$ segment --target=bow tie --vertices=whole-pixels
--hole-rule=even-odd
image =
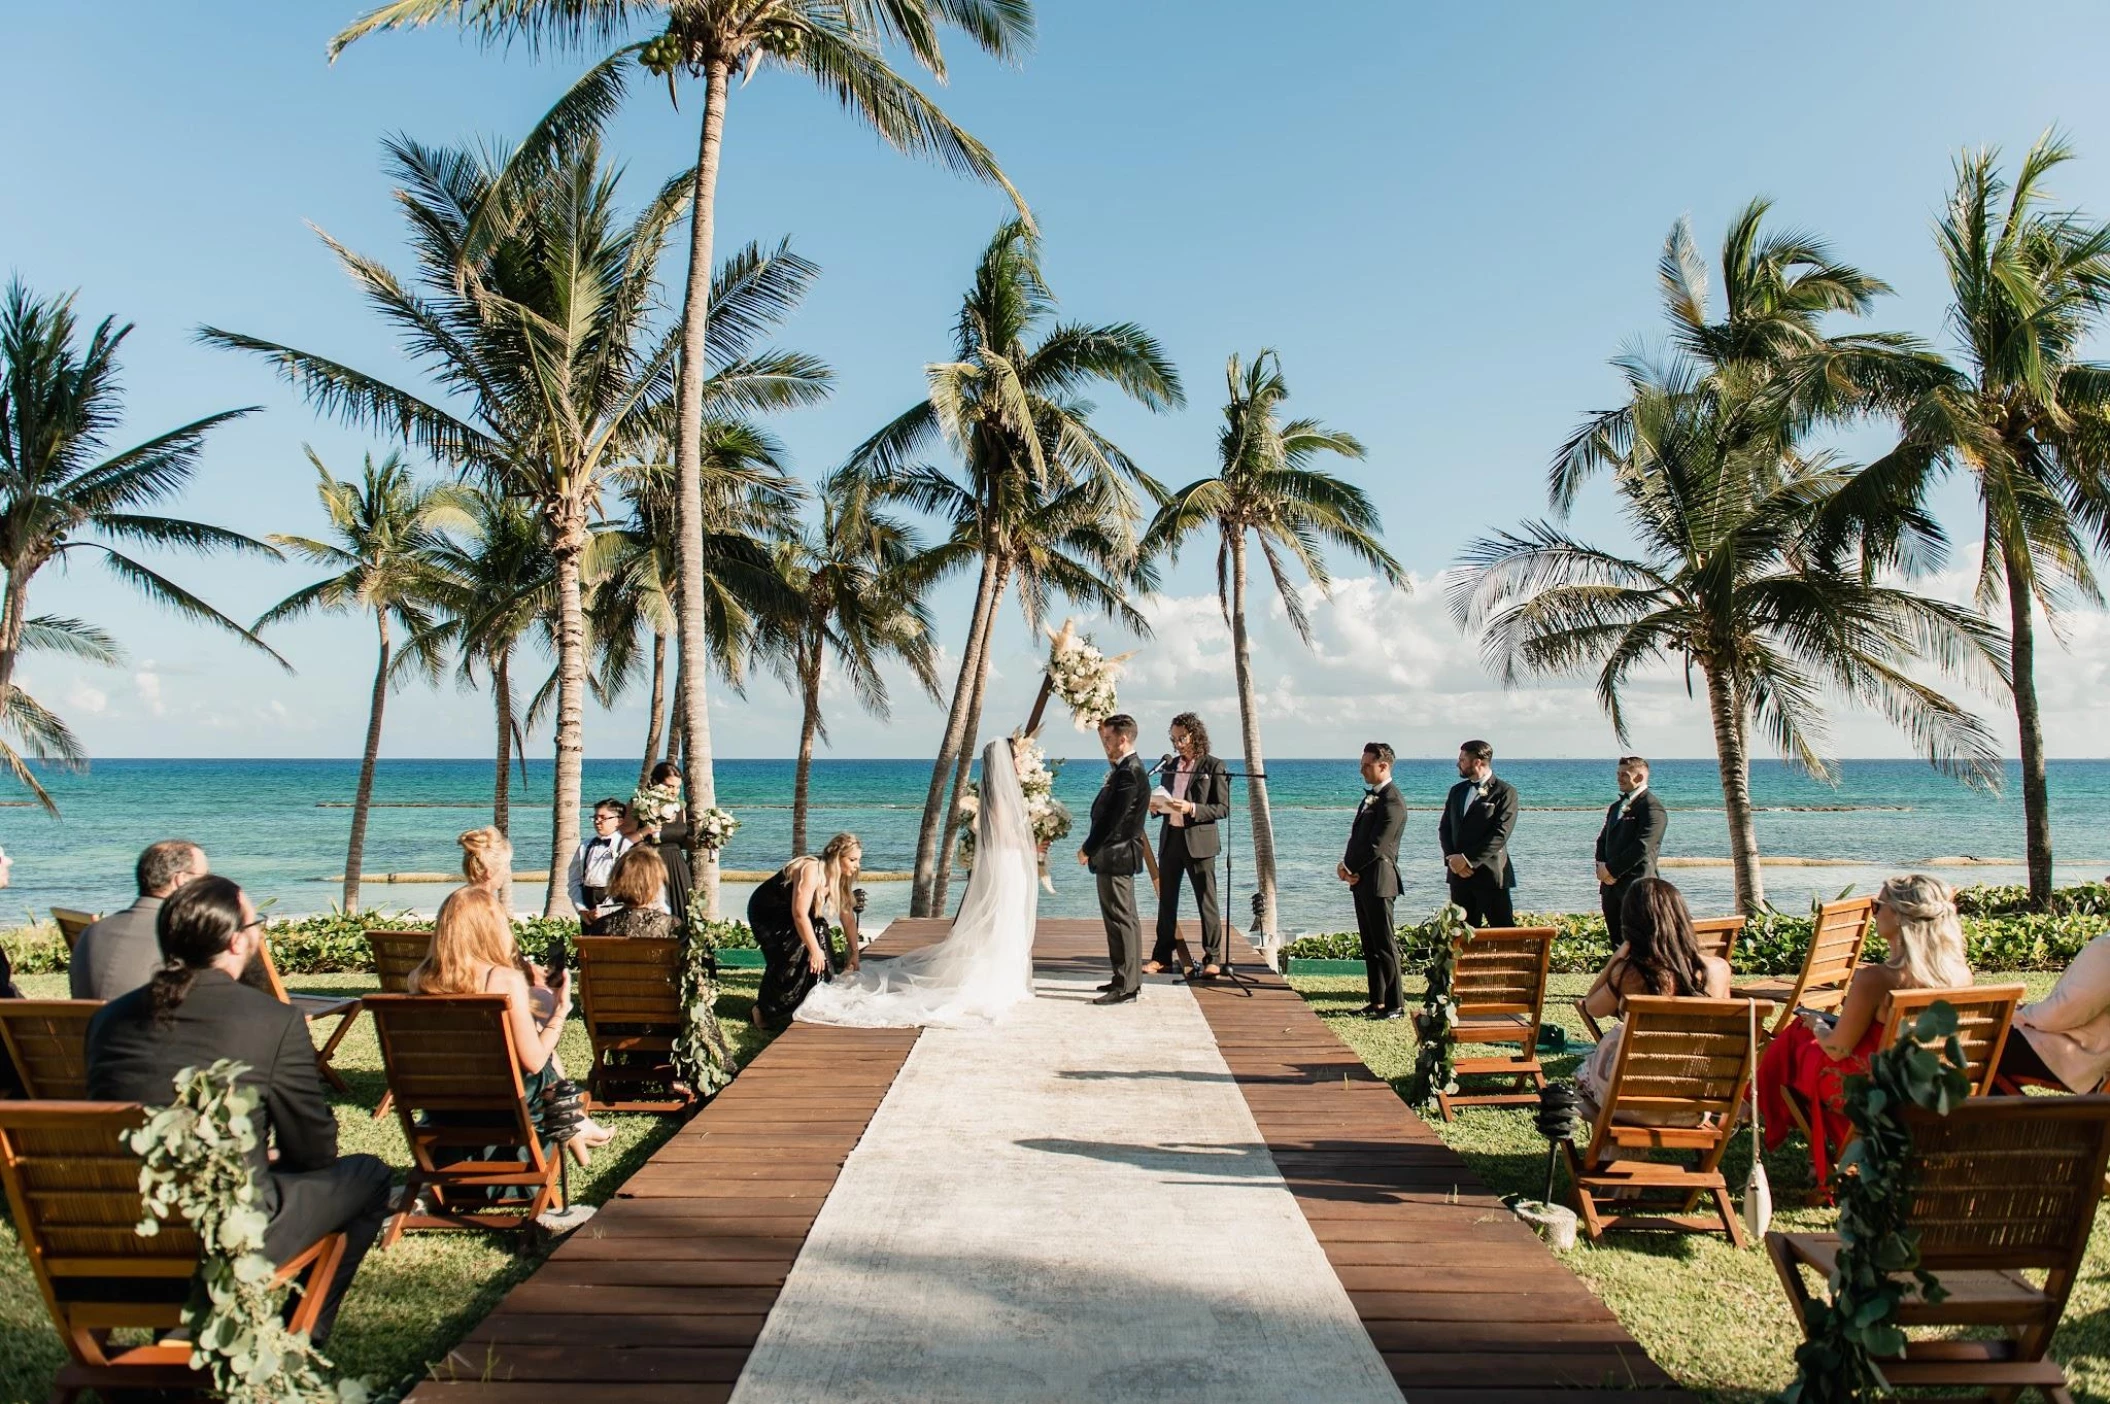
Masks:
[[[603,836],[595,836],[588,844],[589,849],[597,847],[605,847],[611,845],[611,840]]]
[[[1380,789],[1376,787],[1366,787],[1365,793],[1367,797],[1376,797],[1381,793]]]

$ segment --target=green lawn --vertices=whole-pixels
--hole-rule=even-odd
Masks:
[[[1792,1351],[1798,1338],[1772,1267],[1760,1247],[1736,1251],[1719,1235],[1628,1234],[1611,1234],[1601,1247],[1582,1242],[1562,1260],[1602,1297],[1655,1360],[1682,1383],[1723,1400],[1765,1399],[1792,1379]],[[1544,1189],[1546,1144],[1535,1132],[1529,1107],[1462,1109],[1454,1123],[1431,1123],[1495,1191],[1537,1197]],[[2066,1364],[2078,1397],[2110,1401],[2110,1232],[2092,1241],[2085,1277],[2074,1294],[2053,1351]],[[1410,1022],[1372,1023],[1351,1015],[1367,998],[1362,977],[1299,976],[1292,982],[1336,1032],[1375,1070],[1403,1091],[1413,1067],[1416,1043]],[[1809,1188],[1808,1156],[1799,1138],[1791,1138],[1766,1164],[1777,1202],[1784,1192]],[[1571,1004],[1588,987],[1589,976],[1553,976],[1547,1017],[1567,1029],[1573,1045],[1586,1039]],[[1808,1231],[1830,1227],[1831,1211],[1790,1209],[1775,1214],[1779,1227]],[[1723,1166],[1731,1184],[1740,1186],[1749,1166],[1749,1135],[1740,1135]],[[2049,990],[2055,975],[2028,974],[1997,979],[2025,981],[2035,999]],[[1579,1058],[1549,1059],[1549,1075],[1570,1077]]]
[[[371,1253],[346,1299],[328,1352],[342,1375],[390,1385],[424,1373],[540,1261],[489,1235],[458,1233],[409,1234],[392,1249]],[[10,1224],[0,1221],[0,1401],[45,1399],[64,1354]],[[352,1088],[351,1098],[336,1100],[342,1151],[371,1152],[400,1168],[409,1162],[397,1117],[377,1121],[370,1115],[385,1089],[371,1023],[362,1017],[335,1060]],[[674,1129],[675,1119],[636,1115],[603,1117],[617,1138],[594,1155],[591,1168],[569,1172],[573,1197],[582,1203],[602,1203]],[[743,1062],[768,1041],[747,1022],[759,972],[735,972],[726,977],[718,1011],[735,1037]],[[289,987],[300,992],[357,992],[376,988],[369,975],[326,975],[289,978]],[[559,1054],[576,1076],[590,1064],[584,1028],[575,1017],[568,1025]],[[65,975],[23,976],[19,982],[30,997],[65,997]]]

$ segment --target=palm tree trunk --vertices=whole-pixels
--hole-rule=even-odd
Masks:
[[[966,740],[967,714],[992,611],[996,573],[995,561],[985,555],[970,628],[938,756],[934,762],[919,833],[912,888],[911,916],[939,915],[940,908],[933,903],[940,834],[946,823],[943,808],[949,779]]]
[[[815,740],[820,724],[819,679],[821,660],[821,641],[816,637],[809,648],[802,643],[799,671],[802,708],[802,720],[795,780],[791,843],[792,857],[807,854],[811,770]]]
[[[685,778],[692,808],[699,812],[715,805],[705,666],[708,650],[705,628],[701,437],[706,366],[705,354],[713,260],[715,194],[727,101],[729,70],[721,60],[706,64],[706,93],[692,197],[691,248],[682,324],[682,350],[677,377],[676,515],[678,571],[677,632],[684,666],[677,705],[686,742]],[[719,916],[719,865],[715,851],[692,851],[694,882],[705,893],[708,918]]]
[[[1249,803],[1252,813],[1254,869],[1260,895],[1263,944],[1272,944],[1277,934],[1277,876],[1272,824],[1253,682],[1250,642],[1246,619],[1246,595],[1247,581],[1244,534],[1241,528],[1229,541],[1232,564],[1232,623],[1235,675],[1241,719],[1241,744],[1248,777]],[[1235,916],[1226,910],[1226,924],[1235,924]]]
[[[1749,759],[1741,707],[1731,679],[1723,669],[1703,663],[1718,759],[1718,770],[1727,819],[1737,910],[1748,915],[1757,915],[1766,900],[1750,790]]]
[[[2034,680],[2034,635],[2033,598],[2028,586],[2029,572],[2010,547],[2003,545],[2002,553],[2010,615],[2010,643],[2012,688],[2019,733],[2030,908],[2041,911],[2048,909],[2053,889],[2053,854],[2049,821],[2049,801],[2041,715]]]
[[[26,618],[27,578],[10,570],[7,576],[4,602],[0,602],[0,710],[4,710],[5,702],[15,669]]]
[[[655,629],[652,650],[652,669],[649,702],[648,727],[639,777],[639,787],[643,788],[650,780],[650,773],[657,763],[665,731],[665,668],[667,639],[665,634]]]
[[[976,744],[986,696],[987,683],[993,662],[993,637],[1004,591],[1008,583],[1008,569],[1000,569],[989,615],[984,627],[975,680],[961,745],[956,758],[949,802],[945,808],[933,888],[933,913],[942,915],[947,905],[950,875],[960,823],[960,811],[971,769],[979,749]]]
[[[378,661],[371,697],[369,719],[360,773],[355,796],[344,883],[342,905],[347,912],[358,911],[364,846],[375,771],[382,732],[384,707],[391,659],[391,643],[386,614],[377,611]]]
[[[552,843],[544,917],[561,917],[572,910],[566,884],[569,862],[578,843],[582,777],[585,651],[580,559],[585,537],[584,512],[575,504],[566,503],[553,529],[559,615],[557,644],[558,694],[555,750]]]
[[[513,707],[509,671],[509,654],[501,653],[492,662],[492,676],[497,728],[497,743],[495,760],[493,825],[501,835],[509,835],[510,801],[510,762],[512,754]]]

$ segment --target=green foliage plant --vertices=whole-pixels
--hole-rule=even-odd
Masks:
[[[289,1332],[280,1315],[287,1289],[273,1284],[275,1268],[262,1251],[267,1220],[249,1162],[259,1143],[256,1090],[239,1084],[247,1065],[221,1059],[204,1069],[184,1068],[174,1079],[175,1099],[170,1105],[150,1110],[144,1125],[128,1134],[128,1146],[142,1157],[139,1186],[144,1212],[136,1232],[151,1238],[170,1220],[186,1223],[200,1240],[202,1263],[183,1316],[192,1341],[192,1366],[208,1372],[216,1397],[240,1404],[364,1404],[369,1392],[363,1382],[329,1380],[330,1364],[302,1333]]]
[[[716,1017],[715,1008],[719,993],[716,958],[718,929],[729,924],[707,918],[709,896],[699,888],[691,895],[689,934],[683,946],[678,998],[684,1017],[670,1056],[676,1076],[704,1100],[731,1081],[738,1067],[733,1044]]]
[[[1416,932],[1419,946],[1427,951],[1426,980],[1421,1009],[1412,1016],[1418,1042],[1415,1067],[1409,1086],[1408,1101],[1425,1110],[1435,1105],[1437,1094],[1450,1095],[1458,1091],[1454,1066],[1455,1034],[1458,1012],[1453,992],[1457,941],[1470,932],[1461,907],[1447,903]]]

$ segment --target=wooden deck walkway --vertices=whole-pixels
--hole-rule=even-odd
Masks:
[[[587,1384],[605,1404],[715,1404],[728,1398],[827,1194],[917,1040],[917,1030],[855,1030],[794,1024],[649,1160],[603,1209],[473,1331],[409,1398],[427,1404],[569,1404]],[[1196,997],[1267,1146],[1409,1404],[1520,1404],[1577,1389],[1637,1390],[1654,1404],[1684,1399],[1605,1307],[1478,1183],[1463,1162],[1240,941],[1250,994],[1224,985],[1196,987]],[[1042,920],[1036,934],[1036,966],[1104,969],[1104,937],[1096,921]],[[885,952],[912,949],[942,935],[946,921],[896,921],[882,942]]]

